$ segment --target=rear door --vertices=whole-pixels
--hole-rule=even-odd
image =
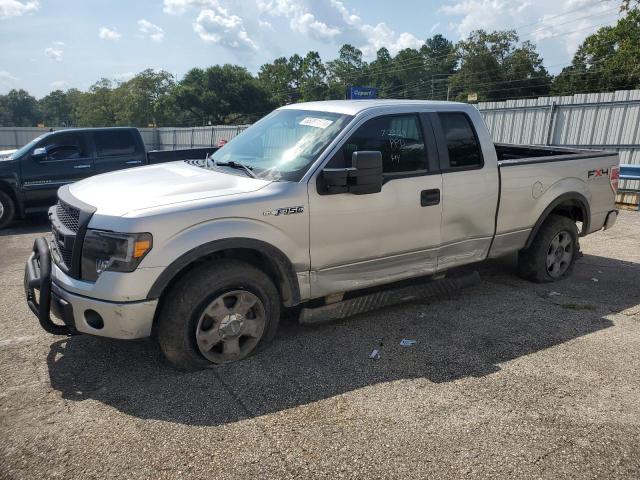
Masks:
[[[145,164],[145,152],[144,147],[140,142],[138,137],[132,129],[112,129],[98,130],[94,131],[93,136],[96,152],[95,170],[97,174],[112,171],[139,166]]]
[[[33,148],[21,161],[21,189],[23,193],[25,208],[29,210],[40,210],[52,205],[56,202],[56,191],[61,186],[94,175],[92,152],[86,134],[82,132],[60,132],[46,137],[36,144]],[[32,153],[39,148],[46,148],[46,155],[37,157]]]
[[[471,119],[467,113],[453,111],[430,114],[436,135],[442,173],[442,241],[438,261],[438,270],[443,270],[459,265],[480,261],[486,258],[495,232],[496,213],[499,194],[499,182],[495,150],[484,151],[477,132]],[[493,148],[493,144],[487,134],[486,142]]]
[[[436,268],[440,234],[442,205],[440,200],[441,182],[434,136],[426,116],[414,113],[379,116],[363,121],[333,155],[325,166],[329,168],[343,168],[350,165],[351,154],[356,151],[378,151],[382,152],[384,184],[380,193],[357,195],[351,193],[319,194],[315,176],[309,183],[311,282],[311,292],[314,297],[352,290],[434,272]]]

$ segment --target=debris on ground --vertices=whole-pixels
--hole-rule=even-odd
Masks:
[[[594,282],[598,282],[599,281],[598,278],[593,277],[593,278],[590,279]]]
[[[376,360],[380,359],[380,353],[378,349],[375,349],[370,353],[369,358],[372,359]]]
[[[553,291],[548,293],[549,296],[559,296],[562,294],[559,292]]]
[[[406,347],[415,345],[417,342],[416,340],[408,339],[404,339],[400,341],[400,346],[402,346]]]

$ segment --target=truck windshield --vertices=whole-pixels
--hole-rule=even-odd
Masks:
[[[11,154],[7,159],[12,160],[20,157],[25,153],[28,151],[39,141],[47,134],[44,134],[34,139],[16,151]]]
[[[289,181],[299,181],[311,165],[349,121],[351,116],[325,112],[289,109],[275,111],[254,124],[216,152],[211,159],[217,163],[223,164],[230,162],[244,165],[253,170],[257,177]]]

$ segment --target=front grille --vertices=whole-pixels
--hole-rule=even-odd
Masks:
[[[59,258],[61,263],[65,270],[67,270],[71,267],[72,263],[73,251],[70,249],[65,248],[63,243],[58,240],[54,233],[53,243],[55,248],[59,254]]]
[[[61,201],[59,201],[56,206],[56,214],[59,221],[67,228],[73,232],[77,233],[79,229],[79,223],[80,211],[77,209]]]

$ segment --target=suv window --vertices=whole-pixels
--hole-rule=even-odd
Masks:
[[[84,137],[78,134],[57,134],[43,140],[38,146],[46,148],[47,152],[47,160],[69,160],[89,157],[88,151]]]
[[[338,155],[331,162],[331,167],[337,168],[351,166],[352,153],[356,151],[380,151],[382,154],[384,174],[402,174],[422,172],[427,172],[427,158],[425,152],[425,145],[418,116],[413,114],[376,117],[366,122],[346,141]]]
[[[119,131],[113,130],[111,131],[98,131],[94,133],[94,136],[96,147],[98,157],[125,155],[133,154],[136,150],[136,146],[133,135],[127,130]]]
[[[454,169],[463,168],[472,168],[482,166],[483,160],[480,148],[473,128],[467,116],[463,113],[440,113],[439,116],[443,131],[446,140],[449,157],[449,166]]]

